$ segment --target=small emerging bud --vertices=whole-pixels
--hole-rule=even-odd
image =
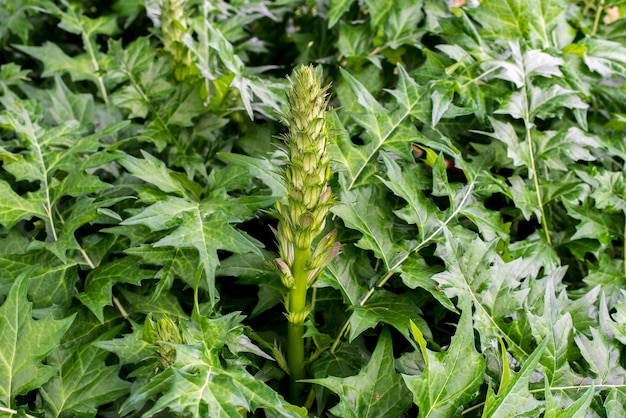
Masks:
[[[319,200],[321,204],[323,204],[327,203],[331,195],[331,191],[330,187],[327,186],[324,191],[321,195]]]
[[[284,286],[289,289],[293,288],[295,285],[295,281],[292,274],[290,267],[280,258],[276,258],[275,261],[279,268],[281,275],[280,273],[281,280]]]
[[[278,258],[276,258],[275,261],[278,266],[280,270],[283,275],[291,276],[291,271],[289,267],[282,259]]]
[[[297,312],[290,312],[286,314],[287,319],[290,324],[294,325],[298,325],[304,323],[304,322],[310,313],[311,309],[307,307],[307,309]]]
[[[146,319],[144,323],[143,337],[145,341],[153,345],[159,359],[161,368],[165,369],[173,365],[176,359],[176,349],[170,344],[181,344],[184,342],[182,334],[177,324],[170,318],[166,316],[154,321],[150,314]]]

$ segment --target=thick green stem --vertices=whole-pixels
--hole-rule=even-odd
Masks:
[[[295,285],[289,290],[288,319],[289,317],[288,332],[288,348],[287,357],[290,374],[290,395],[293,402],[299,402],[303,391],[303,384],[296,382],[307,377],[304,365],[305,361],[304,330],[304,321],[307,315],[307,292],[308,288],[307,283],[308,272],[306,267],[310,257],[310,248],[296,248],[294,253],[293,274]]]
[[[592,30],[592,35],[596,35],[599,25],[601,16],[604,9],[605,0],[600,0],[597,5],[596,8],[596,13]]]
[[[302,392],[303,394],[303,384],[296,381],[306,378],[306,373],[304,367],[305,354],[303,337],[304,333],[304,325],[289,323],[288,326],[288,353],[287,351],[288,364],[290,372],[290,394],[291,402],[298,404],[300,403]]]
[[[97,74],[98,83],[102,96],[104,102],[108,105],[108,97],[107,92],[102,75],[100,75],[100,70],[96,55],[88,35],[84,30],[82,33],[82,39],[86,49],[91,58],[92,64],[94,68],[94,73]]]
[[[623,240],[623,273],[626,278],[626,223],[625,221]],[[625,218],[626,216],[626,211],[623,211]]]

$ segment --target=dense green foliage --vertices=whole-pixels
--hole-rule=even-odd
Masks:
[[[104,1],[0,0],[0,415],[42,417],[188,416],[345,417],[621,417],[626,416],[626,87],[626,7],[616,0],[230,0],[133,0]],[[286,75],[308,62],[318,66],[331,86],[328,147],[333,205],[320,237],[336,228],[341,251],[313,284],[304,314],[305,398],[289,397],[284,281],[277,265],[277,201],[286,204],[284,126],[280,117],[288,112]]]

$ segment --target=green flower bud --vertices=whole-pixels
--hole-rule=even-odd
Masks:
[[[143,337],[145,341],[153,345],[159,359],[161,368],[166,369],[175,363],[176,355],[176,349],[168,343],[178,344],[182,344],[184,341],[178,325],[170,318],[166,316],[156,321],[153,320],[151,316],[148,316],[144,324]]]

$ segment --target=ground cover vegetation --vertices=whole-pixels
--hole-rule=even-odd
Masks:
[[[100,1],[0,0],[0,416],[42,417],[457,417],[626,417],[626,140],[626,5],[613,0],[276,0],[138,0]]]

